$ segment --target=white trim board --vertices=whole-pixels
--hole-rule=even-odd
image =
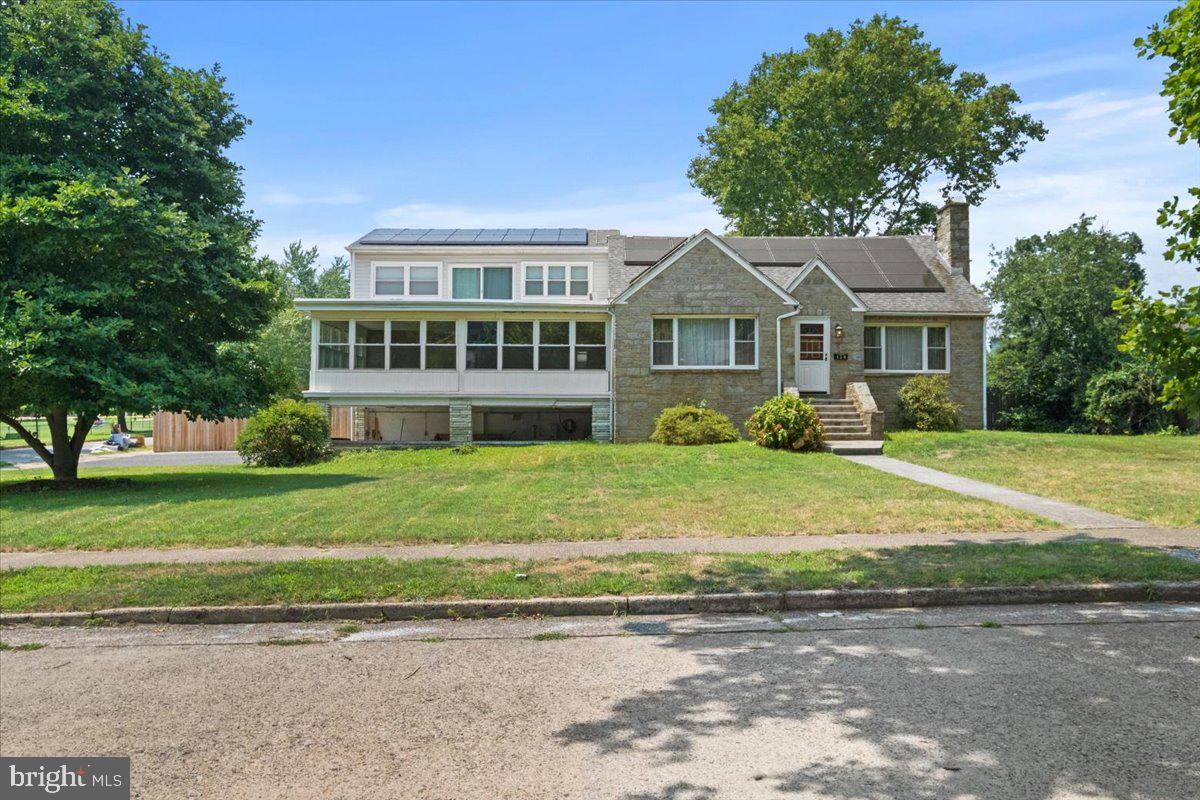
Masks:
[[[634,294],[652,281],[666,269],[703,241],[709,241],[736,263],[769,288],[787,304],[795,306],[798,302],[777,284],[730,247],[720,238],[706,228],[671,251],[654,266],[644,272],[625,289],[612,300],[613,304],[624,304]]]
[[[851,289],[818,257],[813,257],[800,272],[787,286],[787,292],[792,292],[816,269],[820,269],[850,300],[854,304],[851,311],[863,312],[867,310],[865,304],[857,294]]]

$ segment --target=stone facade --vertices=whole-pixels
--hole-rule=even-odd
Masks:
[[[981,428],[983,424],[983,353],[984,320],[980,318],[910,317],[892,318],[870,316],[865,319],[866,324],[885,324],[892,322],[933,324],[949,323],[950,368],[949,373],[950,399],[961,406],[960,415],[965,428]],[[888,375],[867,373],[865,379],[877,405],[885,413],[885,423],[888,428],[900,427],[901,418],[897,402],[897,392],[912,377],[912,373]]]
[[[463,443],[472,441],[473,433],[473,420],[472,407],[469,400],[453,399],[449,401],[449,438],[452,443]]]
[[[591,438],[596,441],[612,441],[612,404],[610,400],[597,400],[592,403],[591,410]]]
[[[936,245],[939,253],[949,264],[954,272],[961,273],[966,280],[970,280],[969,234],[969,205],[962,201],[949,201],[938,212],[935,236]]]
[[[615,406],[615,433],[617,441],[638,441],[648,439],[656,417],[663,408],[685,401],[706,401],[709,406],[726,414],[742,428],[754,407],[776,394],[776,319],[793,307],[709,241],[702,241],[614,310],[616,316],[612,359]],[[721,370],[651,369],[652,317],[677,314],[752,315],[758,318],[758,366],[753,369]]]

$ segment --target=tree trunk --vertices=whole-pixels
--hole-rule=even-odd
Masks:
[[[117,411],[117,422],[120,432],[124,433],[128,433],[129,429],[127,425],[126,412],[124,411]]]
[[[47,447],[17,420],[1,413],[0,420],[14,428],[50,467],[56,481],[72,481],[77,479],[79,458],[88,433],[96,418],[94,414],[78,415],[75,420],[74,432],[68,433],[69,413],[64,408],[54,408],[45,416],[51,437],[51,448]]]

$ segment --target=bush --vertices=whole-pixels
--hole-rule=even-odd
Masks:
[[[657,418],[650,440],[659,444],[676,445],[695,445],[731,442],[739,439],[739,433],[727,416],[707,407],[702,401],[699,405],[685,403],[663,409]]]
[[[922,431],[947,431],[960,429],[959,406],[949,401],[949,378],[944,375],[916,375],[907,381],[898,394],[903,426]]]
[[[1150,366],[1140,364],[1128,363],[1114,370],[1094,376],[1088,383],[1084,415],[1092,431],[1105,434],[1136,434],[1159,432],[1174,422],[1173,415],[1165,409],[1159,399],[1163,389],[1163,380]]]
[[[271,467],[292,466],[315,462],[328,455],[330,428],[325,410],[316,405],[286,398],[254,413],[235,442],[235,447],[245,464]]]
[[[758,446],[799,451],[814,451],[820,449],[825,439],[824,428],[816,411],[810,402],[797,396],[785,394],[772,398],[756,408],[746,425],[750,437]]]

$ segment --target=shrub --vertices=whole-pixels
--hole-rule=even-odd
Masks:
[[[764,447],[802,451],[818,451],[824,442],[825,432],[817,412],[810,402],[797,396],[785,394],[772,398],[756,408],[746,424],[749,435],[756,444]]]
[[[471,455],[477,453],[479,449],[478,445],[470,442],[466,442],[458,445],[451,449],[453,454],[460,455]]]
[[[898,394],[903,426],[922,431],[942,431],[955,430],[960,429],[959,406],[949,400],[949,378],[944,375],[916,375],[907,381]]]
[[[727,416],[707,407],[702,401],[699,405],[685,403],[663,409],[657,418],[650,440],[659,444],[676,445],[692,445],[711,444],[736,441],[740,438],[737,430]]]
[[[286,398],[254,413],[236,441],[235,447],[245,464],[270,467],[291,466],[315,462],[328,454],[330,429],[326,412],[316,405]]]
[[[1094,376],[1087,385],[1084,415],[1092,431],[1105,434],[1136,434],[1157,432],[1172,424],[1174,416],[1165,409],[1159,399],[1163,389],[1163,381],[1153,368],[1143,364],[1127,363],[1117,369]]]

